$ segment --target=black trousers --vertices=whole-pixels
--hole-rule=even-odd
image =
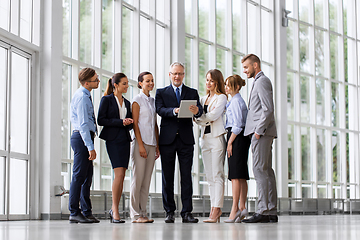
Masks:
[[[93,161],[89,161],[89,153],[87,148],[85,145],[79,132],[73,132],[71,139],[71,146],[74,152],[73,172],[69,195],[69,208],[71,216],[76,216],[82,211],[85,216],[88,216],[92,214],[92,207],[90,197],[90,188],[92,183],[93,171]],[[81,209],[80,211],[79,204],[79,200],[80,202]]]
[[[182,206],[181,214],[182,218],[187,212],[192,212],[193,208],[192,203],[192,195],[193,191],[192,186],[192,177],[191,172],[193,161],[193,157],[194,145],[190,144],[186,144],[182,141],[178,135],[177,135],[173,143],[166,145],[160,145],[161,162],[162,166],[162,192],[163,204],[164,208],[167,213],[173,213],[176,209],[174,198],[174,182],[175,164],[176,154],[177,154],[179,162],[181,182],[181,199],[183,207]]]

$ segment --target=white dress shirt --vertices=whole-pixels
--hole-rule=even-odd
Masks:
[[[142,91],[141,93],[134,97],[132,103],[137,102],[140,108],[138,124],[142,140],[145,144],[152,146],[156,146],[157,142],[156,143],[155,129],[156,117],[155,102],[154,98],[150,96],[146,96]]]
[[[126,118],[127,110],[126,106],[125,105],[124,100],[122,105],[123,106],[121,106],[119,101],[117,97],[114,95],[117,103],[118,104],[119,112],[120,119],[124,119]]]

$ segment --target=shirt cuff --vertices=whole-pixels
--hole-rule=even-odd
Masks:
[[[200,111],[198,111],[198,113],[193,116],[196,118],[197,118],[201,116]]]
[[[233,127],[232,126],[231,132],[237,135],[239,135],[241,133],[242,129],[243,128]]]
[[[177,116],[177,113],[175,113],[175,109],[177,108],[174,108],[173,111],[173,115],[176,116]]]
[[[88,146],[87,147],[88,151],[90,151],[94,150],[94,145],[93,144]]]

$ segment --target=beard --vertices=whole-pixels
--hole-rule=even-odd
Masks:
[[[253,72],[249,72],[248,78],[252,78],[255,77],[255,71],[251,71]]]

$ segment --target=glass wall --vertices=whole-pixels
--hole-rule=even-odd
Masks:
[[[287,33],[287,96],[287,115],[288,125],[279,127],[286,127],[288,132],[288,158],[274,161],[281,166],[281,161],[287,161],[289,197],[303,197],[318,198],[345,197],[359,198],[357,151],[359,140],[359,111],[357,105],[360,91],[358,70],[360,66],[360,24],[356,24],[360,18],[360,4],[353,0],[285,0],[287,9],[291,11]],[[136,86],[136,78],[141,71],[148,70],[154,73],[157,89],[168,84],[167,69],[170,63],[170,1],[158,0],[63,0],[63,106],[62,113],[63,159],[62,172],[65,188],[69,187],[71,176],[72,153],[69,143],[71,128],[68,109],[72,95],[78,87],[77,75],[80,69],[87,66],[95,68],[101,79],[101,87],[92,93],[95,107],[97,109],[108,79],[116,72],[124,72],[129,78],[131,86],[126,97],[130,100],[139,92]],[[184,0],[184,22],[178,26],[185,28],[184,55],[186,69],[185,84],[198,89],[200,96],[205,95],[205,74],[210,69],[217,68],[222,71],[224,78],[236,73],[246,79],[241,64],[242,57],[249,53],[257,54],[262,59],[262,70],[271,80],[275,90],[275,63],[274,8],[275,0],[200,0],[196,1]],[[95,162],[94,189],[110,190],[112,175],[111,166],[102,140],[96,139],[95,145],[99,157]],[[196,153],[193,170],[194,194],[199,195],[208,193],[199,140],[196,138]],[[156,161],[150,192],[161,192],[161,163]],[[255,182],[252,173],[252,157],[250,152],[249,157],[249,197],[257,196]],[[246,85],[240,92],[247,103],[253,80],[249,79]],[[129,182],[131,175],[131,166],[126,176],[125,191],[129,191]],[[227,180],[226,195],[231,195],[231,185]],[[6,9],[6,3],[2,3],[0,10]],[[1,27],[12,25],[1,22]],[[198,129],[196,125],[194,131],[198,137]],[[227,162],[224,171],[227,173]]]
[[[38,46],[40,45],[40,4],[41,0],[18,0],[14,1],[10,0],[1,0],[0,5],[0,28],[1,28],[21,38]]]
[[[114,72],[123,72],[129,77],[131,87],[126,97],[130,100],[137,94],[136,79],[139,72],[147,70],[154,73],[157,88],[165,86],[167,82],[167,69],[169,65],[170,53],[169,45],[170,37],[170,5],[167,1],[159,0],[139,0],[125,1],[103,0],[98,2],[93,0],[63,0],[63,52],[64,56],[63,65],[63,107],[62,112],[63,160],[62,173],[64,186],[68,189],[71,178],[72,153],[69,142],[71,131],[71,125],[69,119],[69,106],[72,95],[78,87],[77,74],[80,69],[86,66],[94,67],[101,78],[101,89],[93,91],[94,106],[96,110],[105,89],[108,78],[112,76]],[[263,60],[262,65],[270,79],[274,80],[274,40],[260,42],[260,39],[274,39],[273,1],[264,1],[260,4],[253,1],[218,0],[214,1],[195,1],[185,0],[185,63],[186,69],[185,84],[198,89],[200,96],[205,95],[205,74],[209,69],[216,68],[222,71],[225,78],[231,74],[236,73],[246,78],[242,71],[241,58],[248,53],[255,53]],[[97,138],[95,145],[99,158],[95,162],[94,189],[111,190],[112,173],[104,142]],[[194,194],[207,194],[208,189],[200,149],[198,149],[199,156],[194,156]],[[161,192],[161,163],[156,161],[150,192]],[[246,102],[252,82],[250,82],[240,91]],[[125,181],[125,191],[129,191],[129,181],[131,177],[131,165]],[[97,40],[95,33],[101,33],[101,41]],[[227,186],[226,194],[231,194],[231,186]],[[254,28],[247,28],[247,24],[253,24]],[[252,193],[252,197],[257,195],[255,189]],[[251,165],[251,156],[249,156],[249,165]],[[249,12],[253,17],[247,18]],[[257,22],[253,19],[263,19]],[[97,15],[103,16],[97,19]],[[227,173],[227,162],[225,167]]]
[[[134,0],[130,1],[106,0],[62,0],[63,6],[63,28],[62,103],[62,164],[61,173],[64,187],[69,190],[71,178],[73,155],[70,145],[70,138],[72,130],[69,108],[72,96],[79,86],[77,73],[84,67],[93,67],[99,76],[100,82],[99,89],[92,91],[92,97],[95,109],[95,115],[97,115],[98,106],[106,88],[109,78],[116,72],[124,72],[129,79],[130,86],[125,97],[131,101],[133,97],[139,93],[137,86],[137,75],[143,71],[149,71],[153,73],[157,87],[164,87],[167,67],[171,64],[167,61],[171,49],[164,47],[170,40],[170,19],[169,15],[170,7],[168,1],[160,0]],[[113,171],[106,151],[105,142],[96,137],[95,148],[98,157],[94,162],[94,179],[92,187],[95,190],[111,190]],[[161,192],[161,174],[153,174],[151,192]],[[130,190],[131,170],[131,163],[126,174],[124,188],[125,192]],[[161,172],[160,164],[156,164],[156,172]],[[155,96],[155,89],[151,94]]]
[[[359,198],[358,181],[352,168],[356,166],[359,130],[358,121],[358,107],[353,103],[358,102],[359,86],[357,71],[359,65],[356,55],[356,46],[360,40],[359,32],[356,34],[356,23],[360,19],[358,2],[353,0],[286,0],[286,9],[291,10],[289,25],[287,29],[287,51],[288,125],[288,148],[289,178],[289,197],[334,198]]]
[[[29,219],[29,195],[30,179],[29,170],[31,161],[30,156],[30,136],[32,132],[30,129],[31,124],[30,117],[30,94],[31,72],[31,55],[24,52],[1,41],[0,42],[0,59],[1,83],[0,111],[1,115],[0,120],[0,189],[0,219]]]
[[[31,177],[30,168],[34,166],[35,162],[30,158],[36,154],[32,151],[34,145],[30,142],[36,131],[33,127],[35,126],[31,120],[35,113],[36,102],[31,101],[33,92],[31,86],[37,82],[33,77],[35,71],[36,61],[33,62],[34,49],[39,49],[40,41],[40,19],[41,15],[40,4],[41,0],[0,0],[0,65],[0,119],[0,219],[12,220],[19,219],[29,219],[30,207],[30,193],[35,189],[30,189],[30,181]]]
[[[223,73],[224,79],[233,74],[239,74],[242,78],[246,79],[246,75],[244,75],[241,63],[242,57],[249,53],[257,54],[262,60],[262,68],[266,75],[274,82],[273,68],[274,66],[274,18],[273,11],[274,1],[221,0],[211,1],[205,0],[193,1],[189,0],[185,0],[185,29],[186,33],[185,44],[186,84],[198,89],[200,97],[204,96],[206,92],[205,86],[206,74],[209,69],[217,68]],[[194,190],[194,194],[205,195],[209,194],[204,169],[201,152],[197,139],[196,145],[199,155],[194,157],[194,164],[198,165],[193,173],[194,179]],[[256,197],[256,186],[251,167],[252,163],[251,154],[249,156],[249,171],[251,178],[249,182],[249,192],[249,196]],[[247,85],[241,89],[240,93],[247,103],[252,84],[252,81],[247,81]],[[231,195],[231,183],[227,180],[225,195]],[[225,162],[225,173],[227,176],[227,159]],[[246,26],[253,26],[250,28]]]

